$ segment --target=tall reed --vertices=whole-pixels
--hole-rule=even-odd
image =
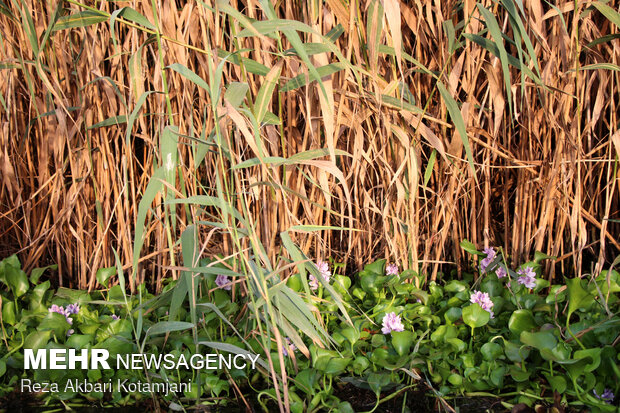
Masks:
[[[201,255],[246,253],[245,260],[279,275],[288,239],[310,258],[336,257],[353,271],[372,258],[384,257],[437,279],[439,271],[456,263],[460,272],[470,259],[458,248],[461,239],[504,247],[519,262],[538,250],[560,257],[558,269],[581,272],[588,262],[602,263],[619,252],[619,197],[617,164],[620,147],[617,110],[619,73],[618,5],[599,1],[561,3],[500,1],[400,2],[396,0],[300,2],[269,2],[213,1],[187,2],[165,1],[103,2],[0,0],[0,162],[3,178],[0,187],[0,256],[18,251],[27,269],[53,261],[59,264],[58,284],[94,288],[97,269],[115,266],[114,248],[135,282],[148,282],[159,288],[163,276],[179,277],[180,233],[203,220],[219,224],[211,227],[200,225],[196,237]],[[218,205],[174,201],[202,196],[225,199],[227,211]],[[134,237],[143,245],[135,251]]]

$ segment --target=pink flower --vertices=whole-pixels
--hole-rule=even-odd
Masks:
[[[328,263],[318,260],[315,265],[319,271],[320,274],[324,280],[325,280],[328,284],[331,278],[331,274]],[[312,290],[317,290],[319,285],[318,281],[314,275],[310,274],[309,279],[309,285]]]
[[[386,275],[398,275],[398,266],[395,264],[388,264],[386,268]]]
[[[228,276],[220,274],[216,277],[215,282],[217,286],[224,289],[225,290],[231,290],[232,286],[229,283],[229,281]]]
[[[533,268],[528,266],[524,268],[517,271],[518,274],[522,275],[517,280],[519,284],[523,284],[527,289],[532,289],[536,287],[536,274],[533,270]]]
[[[495,259],[496,253],[493,248],[492,248],[486,247],[483,252],[487,255],[486,256],[485,258],[481,260],[480,267],[482,272],[486,272],[487,268],[492,262]]]
[[[470,298],[470,302],[476,304],[480,305],[482,309],[490,313],[491,318],[493,318],[494,314],[492,310],[494,304],[487,293],[482,292],[474,290]]]
[[[505,268],[501,266],[499,266],[496,270],[495,272],[497,276],[499,279],[503,278],[507,276],[507,272]]]
[[[404,326],[401,321],[400,316],[393,312],[390,312],[385,315],[382,321],[383,324],[382,331],[383,334],[389,334],[393,331],[399,332],[404,330]]]

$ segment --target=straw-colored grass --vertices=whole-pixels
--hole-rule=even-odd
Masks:
[[[272,17],[262,2],[87,2],[0,1],[0,255],[18,252],[27,269],[50,262],[58,263],[60,285],[95,288],[95,270],[114,265],[113,247],[123,264],[131,268],[138,206],[155,166],[166,164],[161,142],[165,125],[178,125],[178,179],[157,195],[149,211],[138,279],[159,285],[163,276],[176,276],[180,248],[174,241],[190,222],[208,219],[187,205],[165,212],[163,196],[217,195],[216,186],[235,185],[229,196],[241,212],[245,203],[256,234],[273,263],[281,252],[280,233],[296,225],[351,227],[360,231],[292,232],[293,238],[308,256],[334,257],[347,263],[350,272],[380,256],[436,278],[445,264],[457,263],[460,272],[470,260],[458,246],[463,238],[480,245],[503,246],[517,263],[530,258],[536,250],[560,257],[561,269],[581,272],[591,261],[600,265],[620,252],[618,157],[620,153],[618,2],[280,1]],[[288,80],[311,72],[289,34],[298,33],[314,67],[328,66],[337,72],[287,92]],[[301,21],[315,31],[254,33],[249,19]],[[320,156],[296,161],[287,166],[264,163],[233,171],[229,167],[252,158],[289,157],[312,149],[326,149]],[[222,63],[221,98],[214,103],[209,92],[169,66],[178,62],[212,86],[220,81],[209,76]],[[202,249],[227,255],[239,250],[225,233],[201,231]],[[50,23],[57,18],[93,8],[97,24],[51,31]],[[238,107],[241,99],[263,124],[260,128]],[[224,144],[217,144],[213,108],[217,108]],[[149,21],[127,14],[108,16],[123,7],[131,7]],[[55,28],[66,27],[72,21],[62,17]]]

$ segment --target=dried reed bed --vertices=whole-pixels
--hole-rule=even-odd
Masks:
[[[287,37],[278,32],[254,36],[238,36],[248,23],[234,11],[251,19],[271,20],[262,2],[232,0],[228,10],[222,3],[161,1],[65,3],[23,0],[0,3],[0,91],[2,95],[0,149],[0,255],[18,252],[27,268],[55,261],[59,266],[59,284],[93,288],[96,269],[114,265],[113,247],[126,267],[131,266],[137,207],[156,166],[166,163],[161,154],[161,134],[167,124],[179,126],[178,180],[166,190],[179,196],[216,195],[216,183],[224,178],[219,171],[259,155],[287,158],[312,149],[326,148],[325,156],[282,166],[262,164],[229,172],[235,191],[231,198],[241,211],[244,202],[254,231],[274,263],[281,252],[280,233],[296,225],[336,226],[360,230],[295,232],[294,239],[309,256],[335,256],[354,270],[376,257],[385,257],[435,278],[446,263],[469,264],[458,243],[466,238],[481,246],[503,246],[517,263],[529,258],[537,250],[560,257],[561,271],[589,269],[591,261],[601,265],[618,255],[620,227],[617,161],[620,150],[618,125],[619,51],[617,2],[602,10],[589,2],[560,2],[553,7],[540,0],[525,2],[520,27],[508,11],[514,2],[482,2],[506,37],[500,44],[475,1],[371,1],[279,2],[275,11],[278,18],[301,21],[316,33],[298,32],[304,43],[329,44],[323,35],[343,33],[329,38],[351,66],[341,65],[335,73],[291,91],[281,90],[288,80],[310,71]],[[179,207],[169,223],[159,194],[149,210],[139,280],[159,284],[178,260],[176,238],[188,223],[207,218],[194,207]],[[129,6],[148,19],[147,23],[117,15],[112,33],[110,19],[84,27],[47,31],[55,17],[81,12],[90,7],[109,13]],[[222,63],[222,97],[214,103],[208,92],[167,66],[179,62],[213,86],[217,80],[208,76],[229,52],[237,51],[244,64]],[[247,114],[223,97],[234,81],[249,85],[244,101],[255,116],[258,106],[280,118],[280,124],[251,125]],[[237,248],[223,230],[205,230],[201,235],[204,251],[233,253]],[[225,166],[211,133],[216,125],[212,107],[222,110],[218,124],[230,155]],[[317,67],[340,62],[335,53],[320,48],[309,59]],[[457,102],[468,138],[460,136],[445,92]],[[260,95],[262,85],[277,82],[273,94]],[[159,27],[161,38],[146,29],[147,24]],[[135,122],[128,134],[126,122],[136,111]],[[470,35],[477,35],[487,43],[477,44]]]

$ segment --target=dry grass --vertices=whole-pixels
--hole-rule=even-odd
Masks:
[[[372,1],[278,2],[276,13],[279,18],[301,21],[324,35],[340,24],[344,32],[334,43],[352,66],[305,87],[266,95],[265,108],[281,120],[281,124],[252,127],[246,114],[223,101],[212,102],[209,93],[166,66],[179,62],[213,85],[209,74],[227,53],[245,49],[240,55],[264,65],[271,75],[250,73],[247,65],[223,63],[223,89],[232,82],[245,82],[250,87],[244,100],[255,116],[260,87],[272,78],[280,86],[308,69],[284,35],[237,37],[244,27],[213,2],[158,1],[155,15],[150,1],[88,3],[109,13],[129,5],[161,28],[161,40],[117,18],[113,40],[109,22],[46,33],[59,2],[0,1],[0,92],[3,98],[0,113],[0,256],[17,251],[28,269],[52,261],[59,264],[59,284],[93,288],[96,269],[114,265],[113,247],[130,267],[138,204],[156,165],[161,165],[161,131],[170,123],[179,127],[177,196],[214,194],[220,171],[257,155],[287,157],[312,149],[327,148],[329,155],[287,166],[259,165],[229,173],[240,211],[244,200],[256,233],[273,263],[281,252],[280,233],[295,225],[340,226],[362,230],[295,233],[294,239],[309,256],[336,256],[354,270],[374,258],[385,257],[436,278],[444,263],[468,264],[459,244],[464,237],[479,245],[503,246],[517,263],[532,256],[535,249],[561,258],[562,270],[603,263],[620,252],[619,193],[617,164],[620,148],[618,111],[620,72],[609,68],[574,70],[597,63],[619,64],[619,29],[589,2],[560,2],[561,16],[543,0],[528,1],[521,19],[526,32],[517,31],[505,8],[490,1],[483,1],[510,40],[525,34],[531,43],[545,88],[515,66],[509,66],[510,96],[506,91],[503,59],[464,37],[467,32],[494,42],[474,1]],[[159,283],[178,253],[173,239],[198,216],[192,207],[179,207],[169,223],[159,194],[152,205],[142,254],[147,257],[137,280]],[[438,78],[459,105],[471,148],[472,164],[437,84]],[[223,169],[217,166],[222,159],[210,134],[215,125],[213,106],[224,115],[218,123],[231,155]],[[237,248],[224,232],[202,235],[206,250],[233,253]],[[231,0],[232,8],[253,19],[268,19],[260,2]],[[538,74],[524,43],[504,43],[507,54],[519,59],[519,48],[530,71]],[[126,123],[90,128],[113,116],[128,117],[137,108],[139,113],[129,135]],[[309,57],[317,67],[338,61],[334,53],[323,52]],[[319,35],[300,32],[303,42],[326,43]],[[85,9],[71,2],[65,2],[63,15]],[[400,44],[407,55],[385,52]],[[142,108],[137,107],[145,91],[161,91],[147,95]],[[598,44],[587,45],[604,36],[616,36]],[[351,155],[334,155],[338,149]],[[387,12],[381,19],[381,4]]]

